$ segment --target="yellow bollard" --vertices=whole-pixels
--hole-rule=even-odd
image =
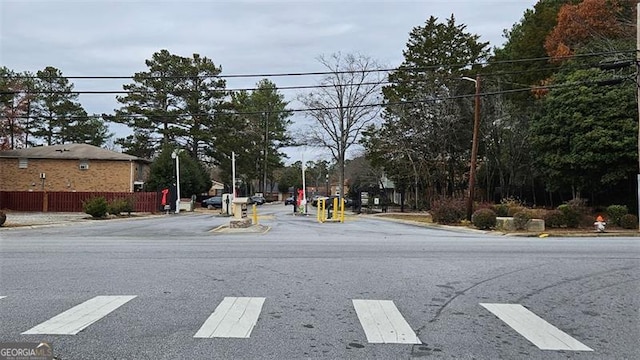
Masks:
[[[252,210],[253,212],[253,221],[254,225],[258,225],[257,205],[257,204],[254,203],[253,206]]]
[[[318,218],[319,222],[324,223],[325,221],[326,220],[324,210],[325,212],[326,203],[325,199],[319,199],[318,204]]]

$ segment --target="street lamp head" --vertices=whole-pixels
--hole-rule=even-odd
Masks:
[[[171,154],[172,159],[176,159],[179,153],[183,152],[185,150],[183,149],[174,149]]]
[[[469,77],[461,77],[462,80],[465,80],[473,82],[477,84],[477,80]]]

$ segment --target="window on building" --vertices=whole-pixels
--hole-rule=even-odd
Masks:
[[[24,169],[28,167],[28,159],[26,158],[20,158],[19,161],[19,167],[20,169]]]

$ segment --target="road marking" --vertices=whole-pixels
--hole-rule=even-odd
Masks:
[[[72,335],[76,334],[126,303],[137,296],[97,296],[66,311],[22,333],[23,335],[30,334]]]
[[[261,297],[225,297],[194,336],[194,338],[249,338],[261,312],[265,298]]]
[[[519,304],[491,304],[481,303],[480,305],[484,307],[539,348],[545,350],[593,351],[593,350],[557,328]]]
[[[412,344],[421,344],[420,340],[416,335],[410,326],[405,320],[395,305],[392,300],[365,300],[353,299],[352,301],[357,315],[359,319],[369,343],[389,343]]]

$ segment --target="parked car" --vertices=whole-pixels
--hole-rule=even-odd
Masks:
[[[311,205],[315,207],[319,206],[318,205],[318,201],[321,199],[328,199],[328,197],[324,196],[314,195],[311,201]]]
[[[266,199],[264,197],[260,196],[252,196],[250,197],[249,198],[249,203],[254,203],[258,205],[261,205],[265,203],[266,201]]]
[[[293,197],[289,197],[285,199],[284,204],[287,205],[291,205],[295,204],[295,201]]]
[[[201,203],[202,207],[207,208],[222,208],[222,196],[216,196],[205,199]]]

